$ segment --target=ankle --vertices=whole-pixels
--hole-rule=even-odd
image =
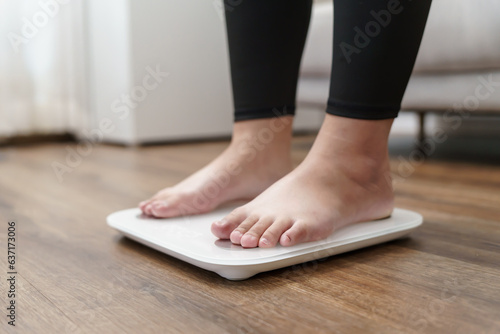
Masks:
[[[379,184],[389,176],[390,179],[390,168],[388,155],[386,154],[383,156],[379,156],[375,157],[371,155],[366,155],[350,156],[348,164],[342,164],[338,167],[347,178],[359,184],[369,185],[370,184]]]
[[[285,116],[279,117],[258,119],[234,122],[232,138],[238,140],[251,137],[262,137],[263,141],[269,140],[268,137],[283,137],[291,140],[292,127],[293,123],[293,116]]]
[[[284,158],[290,158],[290,154],[292,135],[292,129],[293,117],[289,116],[272,118],[235,122],[233,129],[233,134],[231,142],[231,146],[236,148],[240,152],[246,152],[246,154],[257,155],[271,159]]]
[[[387,154],[388,137],[394,119],[376,120],[371,120],[355,119],[331,115],[327,114],[314,145],[313,149],[323,150],[323,154],[329,154],[336,157],[346,157],[357,156],[381,160],[385,158]]]
[[[309,154],[302,164],[309,173],[313,173],[317,175],[321,175],[323,180],[334,179],[332,176],[340,175],[358,184],[363,185],[376,184],[390,176],[390,167],[388,155],[374,157],[370,155],[358,154],[352,154],[350,153],[346,155],[340,154],[334,159],[325,154],[317,154],[317,151]]]
[[[389,132],[392,124],[393,119],[383,120],[365,120],[353,119],[331,115],[327,115],[321,129],[309,154],[313,163],[325,166],[329,172],[341,172],[347,177],[361,184],[369,184],[375,182],[379,182],[380,178],[385,178],[390,170],[387,144]]]

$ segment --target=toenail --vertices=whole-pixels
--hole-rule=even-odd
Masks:
[[[224,220],[218,220],[220,221],[216,221],[214,224],[220,227],[224,226],[226,223],[226,221]]]
[[[252,243],[258,240],[257,239],[255,236],[246,234],[243,238],[244,238],[248,241]]]
[[[286,243],[290,243],[291,242],[291,238],[287,235],[283,235],[284,240]]]
[[[236,238],[240,239],[242,237],[242,233],[238,231],[234,231],[231,233],[231,237],[232,235],[235,239]]]
[[[153,204],[155,206],[153,207],[160,208],[168,206],[166,205],[168,204],[164,201],[158,201]]]
[[[261,244],[265,245],[269,245],[271,243],[265,238],[261,238],[260,241]]]

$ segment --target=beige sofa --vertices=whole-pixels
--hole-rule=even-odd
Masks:
[[[420,114],[420,141],[424,138],[424,117],[427,112],[442,113],[444,122],[455,122],[469,117],[470,113],[490,115],[495,114],[500,115],[500,0],[434,0],[432,6],[423,40],[413,73],[403,100],[402,110],[416,112]],[[331,1],[317,1],[314,6],[310,29],[302,64],[298,93],[298,103],[302,108],[324,110],[329,89],[329,77],[331,69],[333,5]]]

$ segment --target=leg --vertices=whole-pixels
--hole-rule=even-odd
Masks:
[[[279,243],[284,246],[325,238],[335,230],[347,224],[382,218],[391,214],[393,207],[393,196],[387,148],[387,141],[393,119],[397,114],[401,100],[415,60],[431,0],[404,1],[404,5],[394,6],[395,1],[379,0],[365,1],[335,0],[334,39],[334,54],[330,95],[326,117],[311,151],[300,166],[277,182],[248,204],[237,209],[228,216],[212,225],[212,232],[220,238],[229,238],[234,243],[247,247],[271,247]],[[390,15],[390,24],[387,14],[384,18],[385,25],[375,35],[372,30],[370,41],[359,42],[358,31],[379,21],[374,19],[373,12],[379,17],[387,11]],[[356,49],[349,49],[348,44]]]
[[[157,217],[169,217],[207,212],[225,202],[240,199],[252,199],[292,169],[290,154],[291,131],[295,104],[295,93],[300,61],[310,18],[311,0],[306,0],[290,2],[286,0],[254,0],[246,1],[226,12],[226,19],[235,109],[235,122],[231,143],[223,153],[208,165],[177,185],[163,189],[150,199],[138,204],[144,213]]]
[[[235,109],[235,121],[268,118],[283,115],[293,115],[295,110],[295,98],[300,62],[309,24],[312,4],[312,0],[252,0],[243,2],[231,12],[226,12],[226,18],[233,90]]]

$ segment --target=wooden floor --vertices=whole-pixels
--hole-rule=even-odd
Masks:
[[[244,281],[234,282],[167,256],[124,238],[105,224],[105,217],[111,212],[133,206],[162,187],[175,183],[203,165],[222,151],[226,142],[214,142],[128,148],[113,146],[95,146],[80,162],[75,155],[71,157],[72,168],[58,180],[51,165],[56,162],[64,163],[74,144],[48,144],[0,149],[0,223],[1,332],[16,333],[500,333],[500,164],[431,159],[423,163],[412,162],[402,155],[394,155],[392,167],[396,181],[397,206],[421,212],[425,218],[425,224],[409,238],[388,243],[315,262],[261,274]],[[7,324],[7,221],[16,222],[16,328]],[[313,140],[310,135],[294,139],[293,152],[296,164],[303,159]]]

